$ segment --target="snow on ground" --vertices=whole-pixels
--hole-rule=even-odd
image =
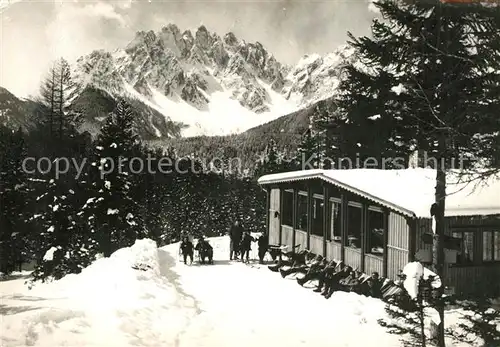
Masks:
[[[209,239],[214,248],[215,265],[184,264],[179,261],[178,244],[170,245],[160,249],[150,240],[140,240],[132,247],[119,250],[109,258],[98,259],[80,274],[67,276],[60,281],[37,285],[30,291],[24,284],[26,273],[20,278],[0,282],[2,326],[0,345],[5,347],[22,346],[87,346],[92,347],[163,346],[170,347],[249,346],[277,344],[288,346],[362,346],[376,343],[382,346],[400,346],[399,336],[388,334],[384,328],[378,325],[377,320],[385,316],[384,305],[378,300],[347,293],[336,293],[328,300],[309,289],[300,287],[294,279],[283,279],[263,266],[229,262],[229,241],[227,237]],[[251,253],[251,259],[256,259],[256,248]]]

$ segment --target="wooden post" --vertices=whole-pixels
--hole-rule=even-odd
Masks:
[[[307,226],[306,247],[309,251],[310,249],[310,236],[312,231],[313,225],[313,202],[312,189],[310,185],[309,184],[307,192],[308,194],[307,199],[308,197],[307,203],[308,208],[307,217],[308,215],[307,222]]]
[[[408,262],[412,262],[415,261],[416,246],[417,236],[416,238],[417,228],[417,220],[413,218],[409,217],[408,216],[407,221],[409,227],[408,248]]]
[[[293,203],[292,216],[293,220],[292,223],[292,252],[295,252],[296,240],[297,217],[298,194],[297,189],[295,186],[293,189]]]
[[[384,215],[383,222],[383,271],[382,276],[387,278],[388,274],[388,252],[389,230],[389,211],[386,207],[383,210]]]
[[[330,221],[329,214],[329,189],[327,182],[323,182],[323,197],[324,201],[323,206],[323,220],[322,224],[323,228],[323,255],[326,259],[327,255],[327,236],[330,231],[329,226],[329,219]]]
[[[271,219],[270,206],[271,190],[269,186],[267,187],[266,188],[266,223],[265,230],[266,228],[267,237],[269,237],[270,233],[270,217]]]
[[[284,210],[283,205],[284,207],[284,202],[285,190],[282,186],[279,191],[280,193],[280,200],[279,213],[280,217],[279,226],[279,236],[278,238],[280,247],[283,243],[283,239],[282,234],[283,234],[282,230],[282,226]]]
[[[368,227],[368,205],[365,203],[362,204],[362,208],[361,235],[360,234],[361,241],[361,258],[360,263],[361,261],[360,271],[364,273],[365,271],[365,254],[367,247]]]
[[[341,261],[345,262],[345,247],[347,239],[348,229],[348,203],[347,198],[345,193],[342,193],[341,196]]]

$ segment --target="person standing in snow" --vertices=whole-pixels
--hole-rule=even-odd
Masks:
[[[191,258],[190,259],[190,264],[191,262],[192,264],[193,260],[194,247],[188,236],[184,236],[183,241],[182,241],[180,246],[181,252],[183,256],[184,263],[187,264],[187,257]]]
[[[251,243],[255,241],[256,240],[252,237],[248,231],[245,231],[245,232],[242,239],[240,243],[241,259],[242,263],[246,260],[247,264],[249,261],[249,253],[251,249]]]
[[[235,221],[233,227],[232,225],[229,231],[230,241],[230,260],[233,260],[233,255],[236,260],[238,255],[239,250],[239,246],[242,238],[243,233],[243,229],[240,225],[238,221]]]
[[[259,263],[262,264],[264,263],[264,259],[265,255],[267,252],[269,244],[269,241],[268,236],[266,232],[263,232],[261,236],[259,237],[258,242],[258,251]]]

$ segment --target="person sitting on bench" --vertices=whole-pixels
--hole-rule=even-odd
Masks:
[[[318,273],[312,273],[303,278],[301,282],[305,283],[311,280],[318,279],[318,284],[315,290],[313,291],[318,292],[322,292],[324,286],[329,277],[333,275],[337,271],[342,270],[345,266],[343,262],[338,263],[332,260],[324,266]]]
[[[295,264],[305,264],[306,262],[306,257],[309,252],[308,250],[303,250],[297,253],[293,253],[288,252],[287,254],[290,254],[286,257],[289,259],[278,259],[278,261],[276,264],[268,266],[269,269],[274,272],[278,272],[281,267],[286,266],[292,266]]]
[[[327,299],[330,298],[334,291],[343,289],[339,282],[348,277],[353,270],[351,266],[347,266],[344,265],[342,269],[328,276],[325,281],[325,288],[322,293]]]
[[[335,261],[327,262],[326,258],[322,258],[320,262],[314,262],[308,270],[304,277],[300,278],[297,278],[297,280],[298,284],[302,286],[309,281],[316,279],[319,279],[321,275],[328,266],[332,266],[335,267],[336,265]]]
[[[306,263],[304,264],[293,264],[291,268],[288,269],[284,269],[282,267],[279,271],[283,278],[284,278],[289,275],[295,273],[307,273],[307,272],[310,268],[311,267],[316,267],[321,264],[323,257],[319,255],[315,257],[312,253],[308,253],[306,256]]]
[[[379,273],[377,272],[373,272],[369,279],[366,282],[368,286],[368,290],[367,295],[368,296],[375,298],[381,298],[382,294],[381,290],[382,288],[383,282],[379,277]]]
[[[406,278],[406,275],[401,273],[402,274],[397,275],[400,279],[394,282],[390,281],[381,289],[382,295],[382,300],[388,303],[393,304],[405,310],[410,312],[415,309],[415,304],[408,293],[404,287],[404,282]]]
[[[201,264],[205,264],[207,259],[209,264],[213,264],[213,249],[209,242],[205,240],[203,236],[200,236],[200,237],[197,244],[195,248],[199,253],[200,260]]]
[[[339,283],[342,287],[342,289],[348,292],[355,292],[359,289],[361,273],[357,271],[351,271],[351,272],[348,277],[339,281]]]
[[[281,248],[277,246],[274,246],[268,245],[268,251],[270,255],[272,260],[275,261],[279,256],[283,254],[283,252]]]

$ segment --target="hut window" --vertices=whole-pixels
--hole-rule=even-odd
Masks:
[[[324,199],[315,197],[313,200],[313,224],[311,230],[311,234],[314,235],[323,237],[323,200]]]
[[[337,242],[341,242],[341,206],[340,202],[334,201],[330,201],[330,211],[331,215],[330,224],[330,240],[336,241]]]
[[[465,264],[472,263],[474,258],[474,249],[473,245],[474,233],[469,231],[462,231],[458,232],[453,232],[452,236],[461,240],[461,245],[460,250],[457,255],[457,264]]]
[[[350,247],[359,248],[361,244],[362,211],[361,207],[349,205],[348,208],[348,226],[347,243]]]
[[[368,224],[367,247],[367,253],[382,255],[383,254],[384,222],[384,212],[368,209]]]
[[[294,192],[286,190],[288,191],[284,191],[283,200],[283,209],[282,224],[290,226],[292,226],[293,222],[293,193]]]
[[[297,219],[296,224],[298,229],[305,231],[307,230],[308,212],[308,202],[307,193],[303,194],[298,194],[297,197]]]
[[[494,261],[500,261],[500,231],[483,231],[483,261],[487,262]]]

